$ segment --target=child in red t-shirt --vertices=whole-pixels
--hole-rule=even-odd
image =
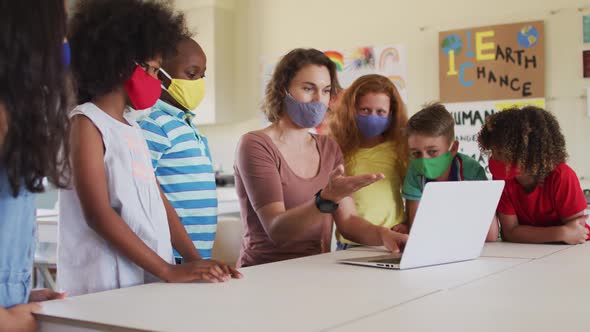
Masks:
[[[489,117],[478,135],[478,142],[481,149],[490,155],[489,168],[494,180],[505,180],[505,186],[497,210],[501,228],[502,237],[505,241],[527,243],[565,242],[569,244],[582,244],[588,239],[589,229],[584,212],[587,206],[586,200],[575,172],[564,163],[567,157],[565,141],[556,118],[550,113],[538,107],[528,106],[521,109],[517,108],[506,109]]]

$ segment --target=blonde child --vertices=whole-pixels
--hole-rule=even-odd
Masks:
[[[376,225],[386,227],[406,234],[408,230],[404,223],[404,211],[402,198],[400,193],[408,163],[408,152],[407,143],[401,132],[407,121],[406,109],[394,84],[384,76],[372,74],[360,77],[343,93],[339,105],[336,109],[331,124],[331,133],[341,148],[345,161],[345,173],[352,176],[362,174],[379,173],[384,174],[385,178],[354,193],[353,197],[358,215]],[[347,239],[337,232],[337,249],[342,250],[357,244]]]

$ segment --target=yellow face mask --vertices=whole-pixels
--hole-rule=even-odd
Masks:
[[[196,109],[203,99],[205,94],[205,83],[203,78],[195,80],[176,79],[172,77],[162,69],[159,70],[172,81],[166,90],[165,86],[164,88],[177,102],[188,110],[192,111]]]

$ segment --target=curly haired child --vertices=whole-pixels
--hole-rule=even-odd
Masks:
[[[89,0],[79,3],[70,23],[70,38],[72,53],[72,72],[84,102],[71,112],[72,126],[70,139],[74,188],[60,191],[60,210],[58,264],[58,282],[71,296],[131,286],[159,280],[170,282],[182,282],[198,280],[215,282],[241,276],[234,269],[220,263],[201,259],[174,209],[161,191],[154,174],[147,144],[138,125],[126,112],[130,107],[139,110],[152,107],[160,96],[161,84],[157,77],[162,57],[175,50],[177,42],[187,34],[183,16],[174,12],[163,2],[133,0]],[[178,250],[186,260],[186,264],[174,264],[172,247]]]
[[[576,173],[565,163],[567,156],[565,141],[556,118],[546,110],[532,106],[520,108],[510,108],[489,117],[478,135],[478,142],[481,150],[490,155],[489,167],[494,179],[507,181],[497,210],[503,239],[511,242],[534,243],[563,242],[570,244],[584,243],[588,238],[588,228],[584,214],[587,204]]]
[[[0,168],[0,331],[38,331],[32,311],[40,310],[36,302],[64,298],[64,294],[45,289],[32,289],[33,266],[36,242],[35,193],[42,192],[47,188],[44,179],[61,188],[67,186],[69,180],[67,162],[70,150],[64,144],[67,140],[70,127],[67,116],[72,98],[68,67],[69,51],[66,35],[66,12],[63,0],[44,0],[0,1]]]

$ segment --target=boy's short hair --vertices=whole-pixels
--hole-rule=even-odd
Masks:
[[[406,136],[417,134],[433,137],[443,136],[449,139],[449,143],[455,140],[454,123],[453,117],[441,103],[436,102],[427,105],[409,119],[406,129]]]

